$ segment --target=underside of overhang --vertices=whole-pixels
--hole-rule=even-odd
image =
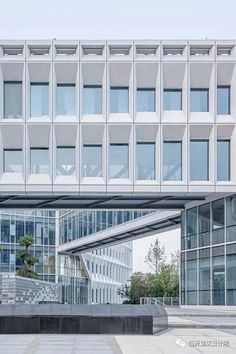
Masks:
[[[176,194],[172,195],[160,193],[154,194],[137,194],[107,195],[92,194],[94,193],[83,195],[79,194],[75,195],[58,195],[47,193],[49,194],[42,194],[34,195],[30,194],[14,195],[0,195],[0,208],[9,208],[14,209],[19,208],[62,209],[104,209],[123,209],[127,210],[129,209],[158,210],[162,209],[175,210],[183,209],[186,203],[204,200],[207,195],[202,193],[191,194],[187,193],[183,194]]]

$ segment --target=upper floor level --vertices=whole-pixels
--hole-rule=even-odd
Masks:
[[[52,40],[0,40],[0,61],[27,61],[31,62],[36,61],[70,61],[74,62],[83,61],[90,61],[94,62],[99,61],[224,61],[236,59],[236,40],[59,40],[56,39]]]
[[[236,123],[236,106],[234,100],[236,85],[235,67],[236,61],[236,41],[126,41],[122,42],[112,41],[88,41],[0,41],[0,121],[15,122],[48,122],[117,123],[155,123],[159,122],[168,123],[176,122],[185,123]]]

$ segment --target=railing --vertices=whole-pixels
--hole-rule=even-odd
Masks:
[[[140,299],[140,304],[142,305],[149,304],[153,305],[157,304],[161,304],[166,307],[179,307],[180,303],[179,301],[179,297],[143,297],[141,298]]]

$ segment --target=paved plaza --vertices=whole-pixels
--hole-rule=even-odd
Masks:
[[[152,354],[205,353],[236,353],[236,308],[218,308],[208,307],[202,308],[190,307],[188,308],[168,308],[167,310],[169,317],[169,329],[157,335],[51,335],[42,334],[16,335],[0,335],[0,354],[88,354]]]
[[[182,328],[166,330],[163,334],[154,336],[133,336],[129,335],[125,336],[81,335],[0,335],[0,354],[7,354],[77,354],[146,354],[171,353],[175,354],[182,353],[227,353],[232,354],[236,352],[236,329],[228,329],[220,330],[218,329]]]

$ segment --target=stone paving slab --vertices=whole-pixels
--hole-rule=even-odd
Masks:
[[[167,330],[161,334],[157,335],[134,336],[134,335],[105,336],[101,335],[0,335],[0,354],[88,354],[171,354],[180,354],[184,353],[191,354],[203,353],[204,354],[223,353],[236,354],[236,329],[228,329],[224,330],[214,329],[207,329],[177,328]]]
[[[121,349],[123,354],[140,354],[144,353],[153,354],[157,354],[161,353],[168,354],[172,353],[177,354],[185,353],[192,354],[202,353],[206,354],[211,353],[227,353],[231,354],[236,353],[236,338],[235,333],[226,333],[222,331],[214,329],[209,330],[207,329],[181,329],[171,329],[162,334],[155,336],[135,337],[135,341],[131,336],[115,336],[116,339]]]
[[[184,316],[190,316],[188,317],[196,316],[201,317],[199,316],[208,317],[236,317],[236,310],[235,306],[216,306],[187,306],[185,307],[176,307],[172,308],[168,307],[165,308],[169,316],[179,316],[177,317]]]
[[[99,335],[95,336],[89,335],[0,335],[0,354],[75,354],[122,354],[122,353],[114,337],[115,336],[103,336]]]
[[[217,328],[221,329],[226,328],[236,328],[236,318],[234,317],[223,317],[215,316],[217,317],[212,316],[208,317],[209,316],[185,316],[187,317],[181,316],[169,316],[168,319],[168,327],[171,328],[191,328]]]

